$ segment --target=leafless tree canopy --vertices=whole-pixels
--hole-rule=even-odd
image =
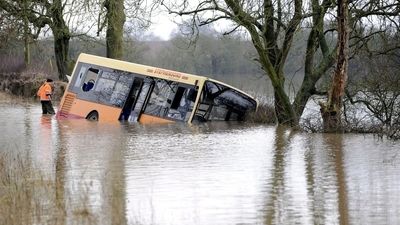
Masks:
[[[271,81],[275,92],[275,110],[279,122],[293,125],[297,124],[307,102],[312,95],[320,93],[316,88],[316,84],[325,73],[334,65],[337,45],[328,41],[335,40],[337,36],[336,15],[336,5],[334,1],[328,0],[294,0],[290,1],[280,0],[205,0],[198,1],[176,0],[174,1],[161,1],[162,5],[172,14],[190,18],[195,32],[197,27],[222,21],[229,21],[232,25],[223,33],[228,34],[239,31],[245,31],[252,41],[254,46],[258,53],[257,60]],[[376,34],[398,31],[399,23],[400,2],[396,0],[383,1],[367,0],[358,0],[349,2],[349,24],[351,53],[355,53],[359,49],[369,47],[369,42]],[[285,88],[285,80],[284,67],[288,63],[287,58],[292,46],[295,33],[302,28],[307,28],[310,32],[305,44],[307,46],[304,58],[304,79],[302,85],[295,95],[293,102]],[[399,46],[392,46],[393,50]]]

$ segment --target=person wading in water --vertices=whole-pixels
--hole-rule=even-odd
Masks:
[[[51,99],[52,91],[53,91],[52,84],[53,80],[48,78],[44,84],[42,84],[37,93],[37,95],[40,99],[42,107],[42,113],[45,114],[55,114],[55,112],[52,105]]]

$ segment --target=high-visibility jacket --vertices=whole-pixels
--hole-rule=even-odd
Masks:
[[[51,99],[52,89],[51,85],[47,82],[45,82],[39,89],[37,93],[37,95],[40,99],[42,101],[50,101]]]

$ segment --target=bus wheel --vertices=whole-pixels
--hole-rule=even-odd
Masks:
[[[88,120],[94,121],[98,121],[99,117],[98,113],[97,111],[93,111],[91,112],[90,112],[86,118]]]

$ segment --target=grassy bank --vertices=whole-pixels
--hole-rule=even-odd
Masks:
[[[246,121],[253,123],[261,123],[272,124],[276,124],[276,118],[275,114],[274,107],[267,103],[263,103],[259,104],[257,111],[251,113],[246,117]]]
[[[0,74],[0,91],[6,92],[16,96],[20,96],[26,98],[30,98],[35,99],[37,91],[42,84],[45,80],[47,76],[45,74],[37,73],[27,74],[29,73],[9,73],[5,74]],[[59,81],[54,81],[54,94],[53,96],[54,100],[59,100],[62,96],[65,90],[67,83]]]

